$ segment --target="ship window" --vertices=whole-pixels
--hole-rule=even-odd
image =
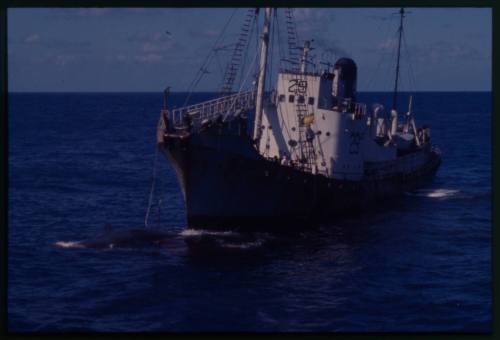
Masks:
[[[308,104],[310,105],[314,105],[314,97],[309,97],[308,100]]]
[[[279,94],[279,100],[280,102],[284,102],[285,100],[285,95],[281,94],[280,96]]]
[[[293,103],[295,99],[294,96],[295,95],[289,95],[289,102],[292,103]]]
[[[300,95],[299,97],[298,95],[298,103],[301,104],[305,103],[305,99],[304,96]]]

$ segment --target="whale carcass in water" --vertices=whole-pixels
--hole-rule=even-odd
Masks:
[[[159,245],[164,245],[174,238],[179,236],[173,234],[158,230],[142,228],[119,230],[114,230],[108,223],[105,227],[105,231],[94,238],[90,239],[73,242],[56,242],[56,245],[65,248],[138,248]]]

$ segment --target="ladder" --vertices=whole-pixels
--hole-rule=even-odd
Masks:
[[[299,50],[298,43],[298,38],[297,34],[296,25],[293,14],[293,8],[286,8],[285,13],[286,19],[287,37],[288,47],[289,61],[291,62],[292,66],[291,70],[298,72],[299,70],[299,63],[298,48]]]
[[[297,100],[296,109],[298,120],[298,125],[299,141],[298,141],[300,153],[300,161],[304,170],[308,172],[312,171],[313,167],[316,163],[316,154],[314,146],[314,134],[311,130],[312,135],[308,135],[309,124],[304,122],[304,118],[309,115],[308,108],[306,103],[301,103]]]
[[[253,22],[256,18],[258,14],[258,9],[249,9],[245,17],[244,21],[239,38],[235,45],[230,62],[227,64],[223,80],[222,89],[221,87],[220,95],[226,95],[231,93],[235,81],[242,61],[244,49],[248,45],[251,28]]]

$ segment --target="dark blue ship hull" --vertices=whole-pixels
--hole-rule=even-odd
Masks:
[[[253,145],[250,137],[240,129],[235,130],[225,123],[196,133],[182,132],[166,133],[158,146],[164,151],[174,167],[183,192],[189,227],[202,229],[271,230],[282,230],[299,229],[337,218],[343,215],[356,213],[369,206],[371,202],[396,196],[418,187],[433,176],[441,163],[440,155],[429,148],[417,151],[425,154],[426,163],[410,172],[381,176],[375,173],[368,174],[360,181],[332,179],[320,174],[307,173],[298,168],[282,165],[276,161],[267,159],[261,156]]]

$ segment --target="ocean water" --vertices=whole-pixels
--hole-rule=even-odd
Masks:
[[[430,125],[432,138],[443,154],[443,162],[433,182],[426,187],[394,200],[370,213],[337,221],[319,228],[290,235],[215,233],[191,230],[187,227],[180,189],[172,169],[161,153],[157,161],[157,173],[148,229],[143,228],[151,188],[155,158],[155,129],[162,102],[162,94],[10,94],[8,99],[9,169],[8,327],[10,332],[48,332],[237,331],[250,332],[283,331],[390,332],[490,332],[492,316],[491,229],[491,93],[473,93],[417,93],[414,97],[416,121]],[[390,104],[390,93],[360,93],[360,101]],[[185,94],[172,94],[172,105],[182,105]],[[207,99],[211,94],[196,94],[192,101]],[[401,94],[401,107],[407,105],[407,95]],[[152,232],[164,233],[160,238]]]

